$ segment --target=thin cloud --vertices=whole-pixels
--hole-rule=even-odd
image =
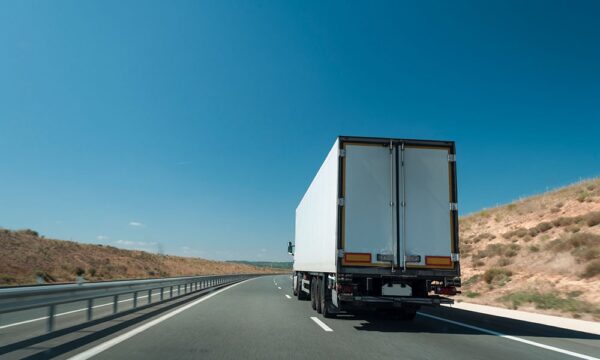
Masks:
[[[131,221],[130,223],[129,221],[129,225],[135,227],[145,227],[145,224],[144,224],[140,222]]]
[[[155,242],[134,241],[122,239],[115,241],[115,243],[118,247],[130,250],[139,250],[149,252],[155,252],[157,243]]]
[[[99,235],[95,238],[97,238],[97,240],[105,240],[109,239],[109,237],[104,235]]]
[[[116,243],[121,245],[130,246],[148,246],[153,244],[155,243],[151,243],[140,241],[121,240],[117,240]]]

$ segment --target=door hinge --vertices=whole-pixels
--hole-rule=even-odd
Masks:
[[[451,162],[456,162],[456,154],[448,154],[448,161]]]
[[[346,150],[344,149],[340,149],[339,152],[339,157],[345,157],[346,155]]]
[[[450,204],[450,210],[452,211],[456,211],[458,210],[458,206],[457,203],[453,202],[451,203]]]
[[[338,201],[338,206],[344,206],[345,204],[345,199],[343,198],[339,198]]]
[[[460,257],[459,253],[452,253],[451,256],[451,261],[454,262],[459,262],[460,258]]]
[[[344,250],[342,249],[338,249],[338,255],[337,253],[338,258],[343,258],[344,256]]]

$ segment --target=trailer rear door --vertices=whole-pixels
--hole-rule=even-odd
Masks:
[[[395,148],[379,144],[345,143],[344,168],[342,172],[343,203],[342,226],[342,246],[344,253],[342,260],[342,265],[359,266],[392,266],[392,263],[397,264],[397,248],[396,205],[395,201],[396,191],[396,153]]]
[[[407,260],[406,267],[446,268],[453,268],[453,263],[454,241],[452,191],[453,181],[450,163],[451,159],[448,148],[423,147],[417,146],[404,146],[400,150],[400,197],[404,206],[400,208],[400,250]]]

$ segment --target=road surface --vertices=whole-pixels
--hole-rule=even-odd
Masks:
[[[256,278],[213,292],[79,347],[62,353],[58,358],[129,359],[243,359],[360,359],[375,358],[436,359],[531,359],[550,360],[555,359],[600,358],[600,336],[448,308],[423,309],[413,322],[404,322],[366,314],[341,316],[334,319],[325,319],[310,308],[310,302],[296,300],[291,291],[291,279],[289,275]],[[10,329],[17,331],[18,326]]]

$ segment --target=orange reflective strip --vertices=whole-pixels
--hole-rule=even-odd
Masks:
[[[344,257],[345,262],[364,263],[371,263],[371,254],[369,253],[346,253],[345,252]]]
[[[452,264],[451,257],[441,256],[427,256],[426,255],[425,260],[426,265],[439,266],[451,266]]]

